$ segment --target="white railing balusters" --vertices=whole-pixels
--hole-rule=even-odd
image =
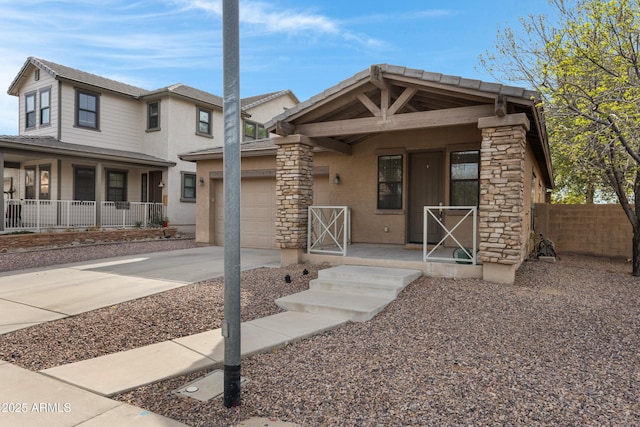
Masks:
[[[5,207],[4,218],[6,231],[31,230],[38,231],[52,229],[84,229],[99,226],[105,228],[129,228],[134,227],[161,226],[166,215],[166,206],[160,203],[130,202],[104,202],[100,205],[102,224],[96,224],[96,201],[60,200],[22,200],[10,199],[5,201]]]

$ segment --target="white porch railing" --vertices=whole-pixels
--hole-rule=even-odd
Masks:
[[[308,252],[318,254],[329,254],[346,256],[347,250],[347,246],[350,242],[351,227],[350,220],[350,208],[343,206],[310,206],[308,212]]]
[[[423,257],[425,262],[436,261],[455,261],[459,263],[469,263],[475,265],[477,264],[477,206],[424,206],[424,236]],[[460,236],[456,237],[454,233],[471,215],[473,226],[472,237],[472,247],[468,248],[459,241]],[[444,235],[436,245],[429,249],[427,242],[429,219],[434,219],[438,228],[437,232],[444,231]],[[441,213],[447,210],[454,210],[466,212],[450,229],[443,223]],[[453,250],[452,256],[448,257],[438,256],[438,249],[444,248],[445,241],[449,238],[457,245]],[[456,251],[460,257],[456,258]]]
[[[33,230],[37,231],[51,229],[84,229],[99,226],[105,228],[116,228],[161,226],[166,207],[162,204],[135,202],[125,202],[116,206],[116,202],[102,202],[101,207],[101,224],[96,223],[96,201],[58,200],[27,200],[5,199],[5,207],[4,218],[6,231]]]
[[[107,228],[148,227],[148,226],[157,227],[162,227],[163,219],[166,215],[164,205],[160,203],[128,202],[103,202],[101,213],[101,226]]]

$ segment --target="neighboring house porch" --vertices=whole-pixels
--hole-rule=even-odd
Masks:
[[[164,185],[168,168],[176,163],[144,154],[60,142],[52,137],[0,136],[0,171],[4,179],[4,196],[0,203],[4,218],[0,225],[0,231],[67,229],[79,230],[96,227],[111,228],[161,226],[166,215]]]

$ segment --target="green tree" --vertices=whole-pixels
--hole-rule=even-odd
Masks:
[[[521,20],[522,31],[517,32],[510,28],[498,32],[496,51],[481,58],[483,65],[497,77],[533,86],[539,93],[546,112],[551,143],[561,189],[567,194],[599,190],[604,198],[614,193],[633,228],[633,276],[640,276],[640,8],[637,0],[548,0],[555,13],[551,17],[531,15]]]

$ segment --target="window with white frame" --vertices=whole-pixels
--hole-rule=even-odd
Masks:
[[[201,107],[197,107],[197,119],[198,117],[196,133],[200,135],[208,136],[212,136],[212,128],[211,123],[212,115],[212,111]]]
[[[91,129],[99,129],[99,95],[97,94],[82,90],[76,90],[76,126]]]
[[[477,206],[479,198],[479,164],[480,152],[477,150],[470,150],[466,151],[451,152],[450,163],[450,204],[453,206]]]
[[[25,95],[25,128],[29,129],[30,128],[36,128],[36,93],[32,92]]]
[[[182,172],[182,182],[181,201],[195,202],[196,198],[196,173]]]
[[[49,125],[51,120],[50,115],[50,102],[51,90],[48,88],[40,90],[39,94],[40,102],[40,125]]]

